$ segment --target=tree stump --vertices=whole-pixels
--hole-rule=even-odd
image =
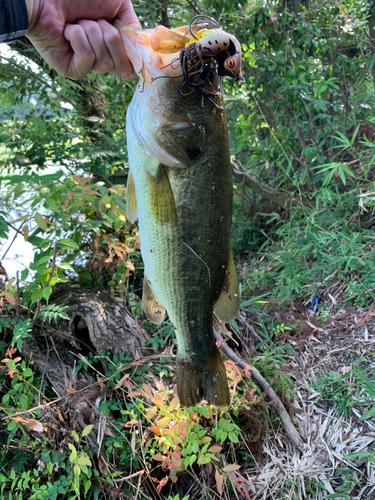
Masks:
[[[126,357],[133,359],[147,354],[145,347],[149,336],[125,307],[125,301],[112,297],[107,292],[87,290],[70,286],[68,291],[52,301],[61,306],[66,306],[65,312],[70,317],[69,321],[60,319],[56,325],[36,322],[30,338],[24,339],[22,353],[26,356],[31,357],[41,373],[49,379],[57,395],[61,396],[66,393],[67,388],[71,387],[81,379],[89,380],[88,376],[80,372],[76,375],[74,370],[80,355],[87,355],[91,352],[96,355],[103,351],[108,351],[117,355],[124,353]]]

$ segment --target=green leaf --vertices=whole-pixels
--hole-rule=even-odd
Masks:
[[[61,262],[58,267],[65,270],[71,270],[75,272],[75,270],[69,263],[65,262]]]
[[[73,430],[72,429],[71,434],[77,443],[79,443],[80,439],[77,433]]]
[[[360,421],[364,421],[375,416],[375,405],[374,405],[365,413],[359,418]]]
[[[39,227],[44,231],[46,231],[47,227],[47,225],[42,215],[38,212],[37,211],[34,218]]]
[[[29,120],[29,121],[33,126],[38,136],[38,137],[43,138],[46,132],[46,129],[45,124],[41,119],[33,117],[32,116]]]
[[[76,448],[72,443],[68,443],[68,448],[70,449],[71,453],[69,459],[72,462],[70,463],[74,463],[76,460],[77,456],[77,452]],[[74,432],[73,430],[72,432]]]
[[[74,250],[78,250],[79,247],[78,246],[74,241],[68,238],[64,238],[59,240],[58,241],[58,246],[59,248],[71,251]]]
[[[233,432],[229,432],[229,437],[230,441],[234,443],[238,443],[239,442],[237,434]]]
[[[233,327],[236,332],[236,333],[240,335],[240,330],[238,325],[236,321],[234,320],[236,319],[232,319],[231,322],[232,327]]]
[[[81,455],[77,458],[76,463],[83,466],[84,465],[92,466],[91,462],[88,457],[81,454]]]
[[[21,271],[21,281],[25,281],[27,278],[29,274],[29,270],[30,269],[26,268]]]
[[[88,425],[83,429],[82,433],[82,437],[84,437],[88,435],[92,430],[93,429],[93,425]]]
[[[44,298],[47,302],[52,292],[52,287],[50,286],[48,286],[43,289],[41,294],[42,298]]]

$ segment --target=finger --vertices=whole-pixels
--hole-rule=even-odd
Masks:
[[[98,73],[104,73],[108,72],[112,70],[114,66],[114,62],[111,55],[108,50],[106,45],[101,27],[97,21],[81,20],[77,23],[82,27],[93,50],[95,55],[95,61],[92,70]],[[101,20],[103,25],[107,21]]]
[[[98,25],[101,29],[104,42],[113,62],[113,67],[109,71],[116,76],[130,80],[134,80],[138,77],[134,72],[133,67],[126,53],[123,41],[120,32],[113,26],[104,20],[99,20]]]
[[[133,26],[135,30],[141,30],[142,28],[137,16],[135,12],[131,1],[129,0],[124,0],[122,9],[119,10],[116,16],[119,19],[125,24],[129,24]]]
[[[66,24],[64,31],[64,36],[70,43],[72,50],[72,54],[68,64],[65,70],[62,74],[67,77],[77,80],[83,77],[92,70],[96,60],[96,56],[83,27],[78,24]]]

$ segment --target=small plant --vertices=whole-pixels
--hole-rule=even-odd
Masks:
[[[68,443],[68,446],[71,452],[69,458],[72,465],[73,471],[73,484],[74,490],[78,498],[80,498],[80,482],[82,479],[85,495],[90,489],[92,484],[90,479],[92,475],[90,468],[92,464],[86,452],[77,450],[77,449],[72,443]],[[93,425],[89,425],[84,428],[80,438],[75,431],[70,431],[77,444],[80,445],[80,440],[89,434],[93,428]]]

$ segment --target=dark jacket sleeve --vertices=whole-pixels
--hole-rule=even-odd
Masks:
[[[26,34],[28,26],[28,14],[25,0],[0,0],[0,42],[7,42],[15,39],[20,38]]]

